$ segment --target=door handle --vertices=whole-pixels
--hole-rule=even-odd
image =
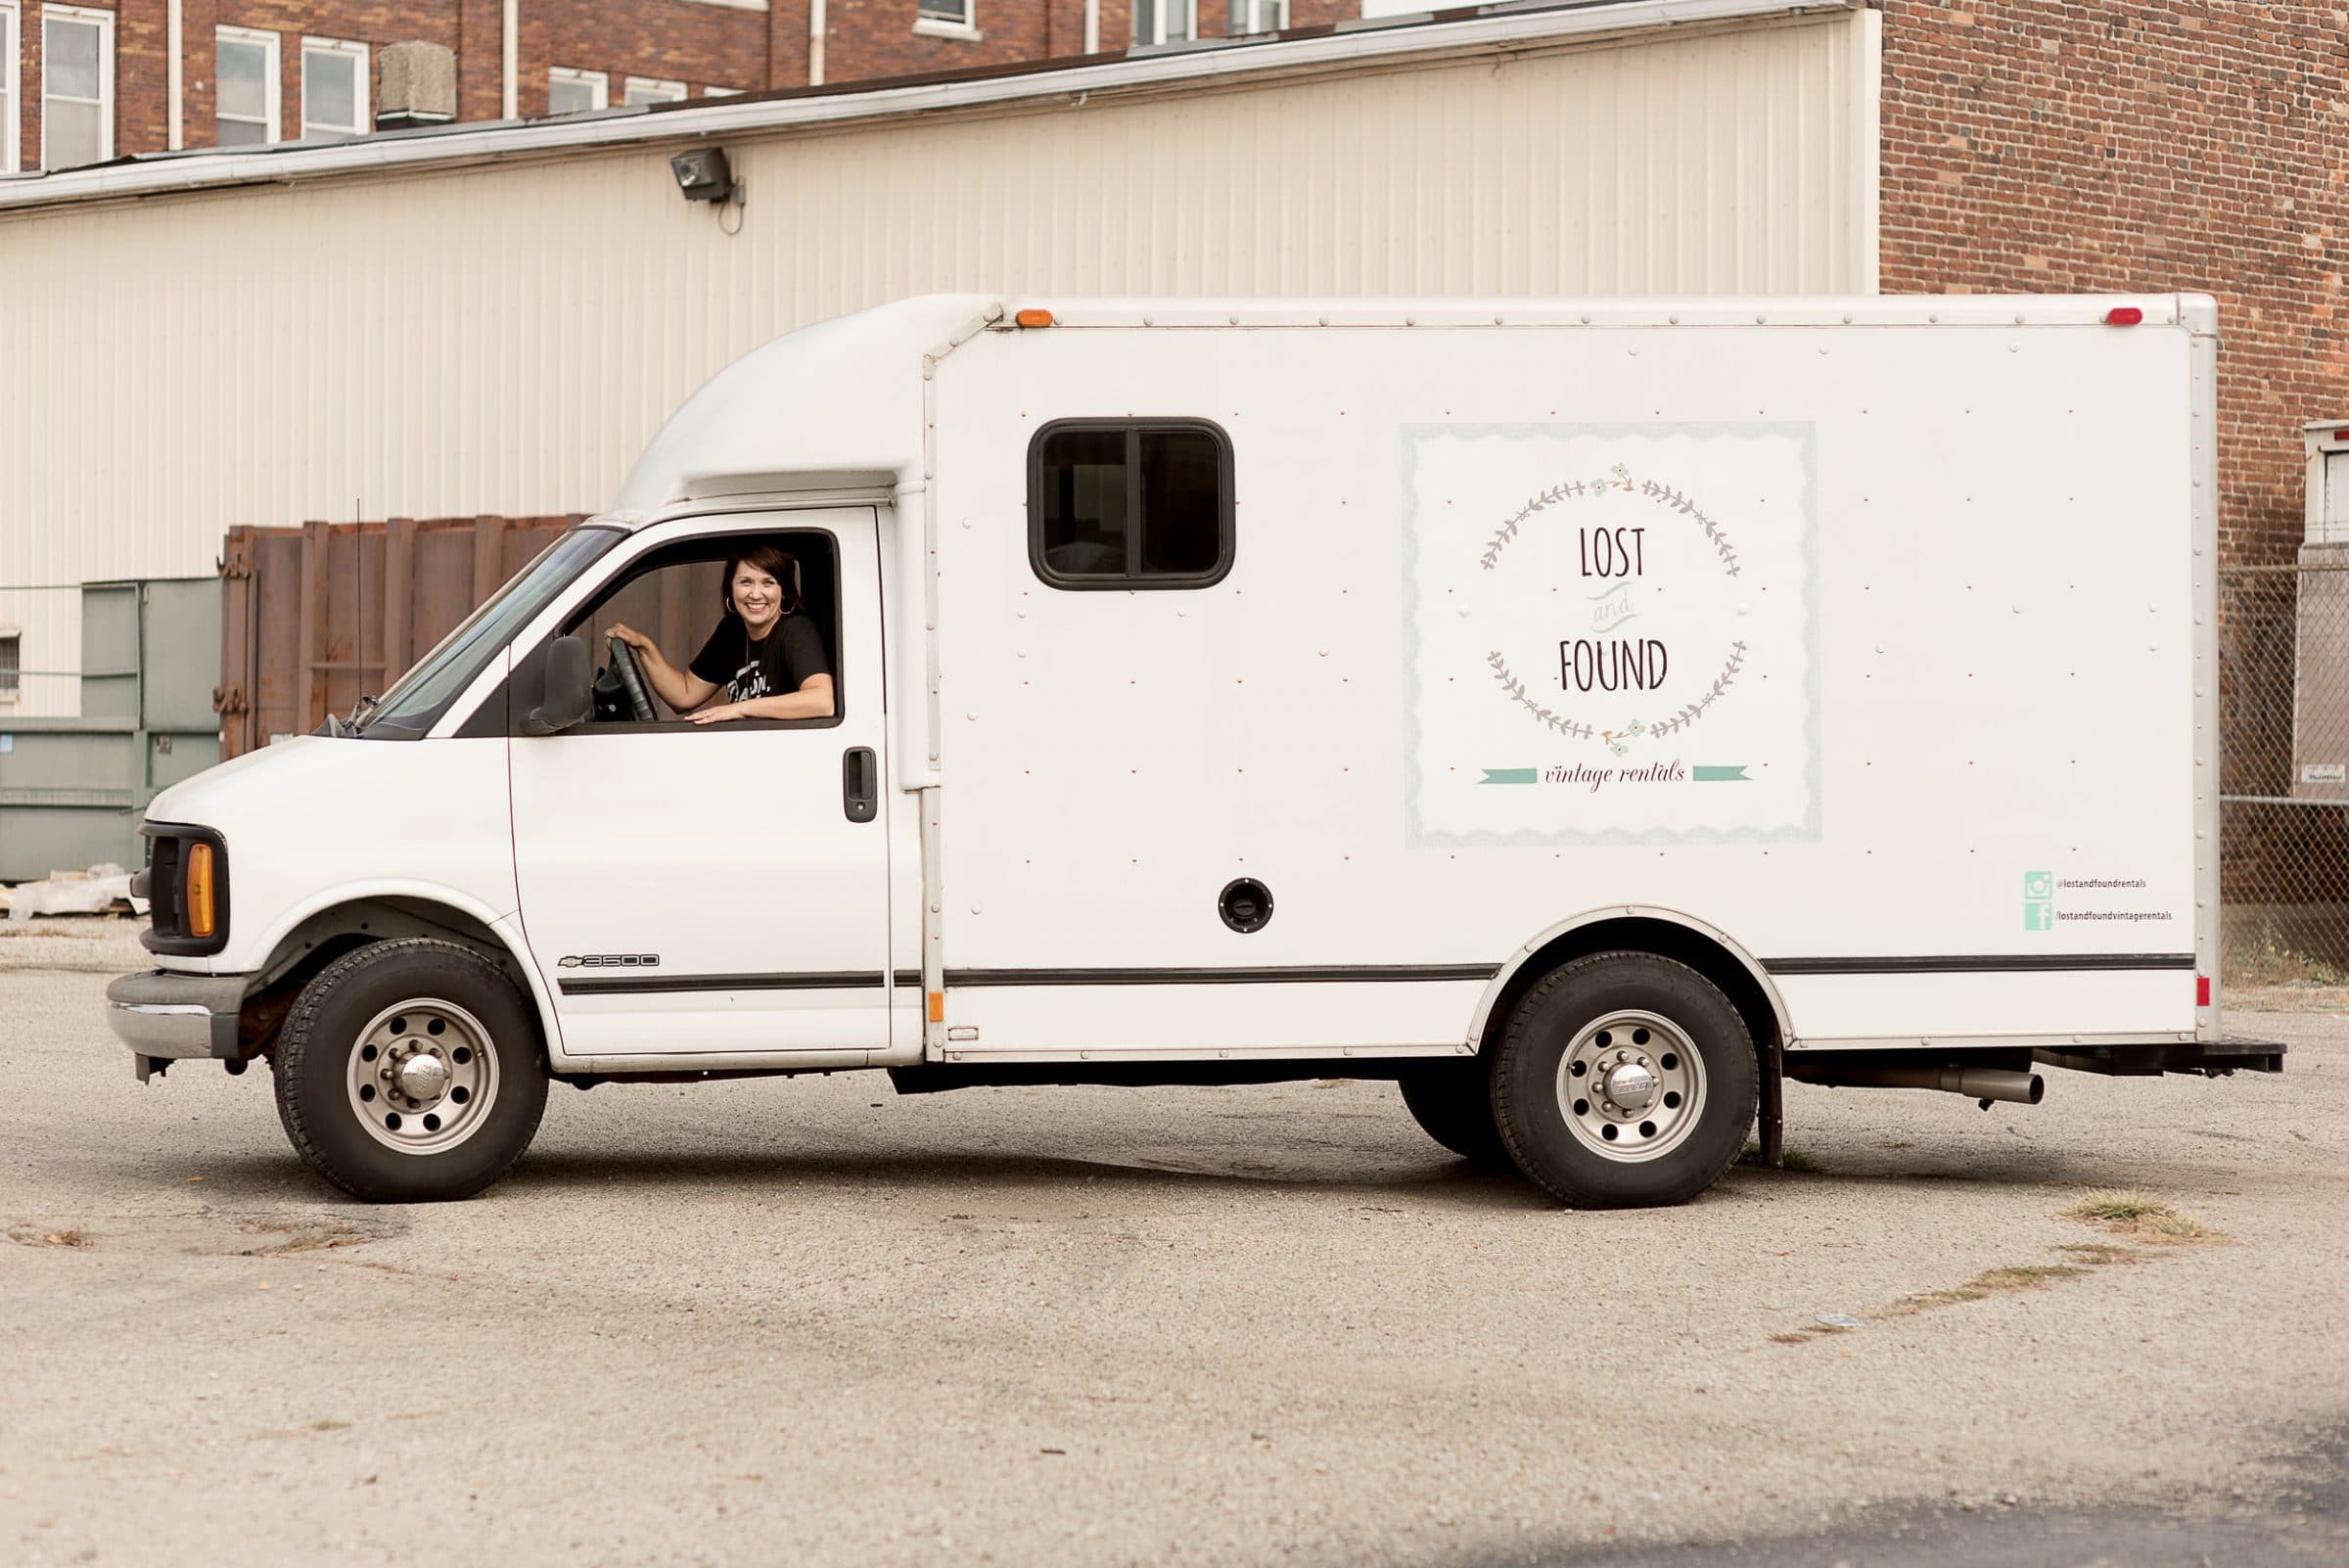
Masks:
[[[876,753],[869,747],[853,747],[844,755],[843,779],[845,814],[850,821],[858,823],[869,822],[876,817],[878,785]]]

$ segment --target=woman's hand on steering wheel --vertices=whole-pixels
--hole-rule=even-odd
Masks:
[[[650,639],[623,626],[615,625],[609,637],[613,669],[619,679],[629,706],[632,720],[641,723],[657,722],[657,717],[635,649],[640,646],[651,652],[652,646]]]

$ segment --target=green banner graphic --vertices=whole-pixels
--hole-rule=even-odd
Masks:
[[[1531,767],[1515,768],[1483,768],[1484,776],[1480,783],[1487,784],[1529,784],[1537,782],[1538,769]]]
[[[1727,765],[1707,765],[1699,764],[1693,766],[1693,777],[1695,782],[1749,781],[1746,772],[1746,764]]]

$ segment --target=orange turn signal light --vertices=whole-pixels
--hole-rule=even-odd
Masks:
[[[1055,325],[1055,319],[1050,309],[1029,308],[1017,311],[1014,318],[1016,325],[1023,328],[1048,328]]]
[[[944,1014],[944,996],[943,992],[928,992],[928,1020],[933,1023],[943,1023]]]
[[[188,848],[185,876],[187,936],[209,939],[215,932],[215,887],[213,852],[210,845],[199,842]]]

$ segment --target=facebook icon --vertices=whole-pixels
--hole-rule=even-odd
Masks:
[[[2031,931],[2047,931],[2051,929],[2054,917],[2052,902],[2048,900],[2032,900],[2025,903],[2025,928]]]

